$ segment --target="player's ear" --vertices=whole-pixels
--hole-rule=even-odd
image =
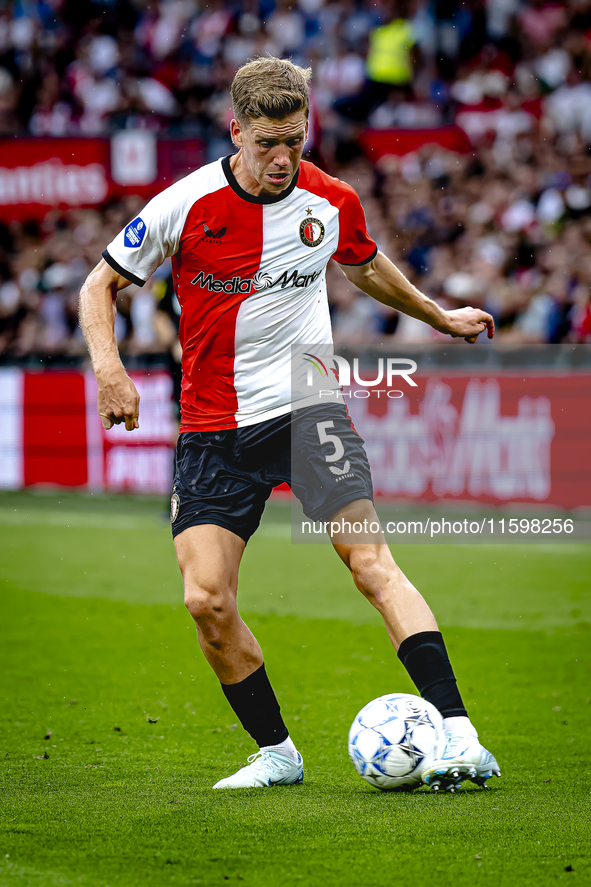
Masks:
[[[242,127],[239,121],[234,118],[230,124],[230,130],[231,138],[235,146],[239,148],[243,147],[242,134]]]

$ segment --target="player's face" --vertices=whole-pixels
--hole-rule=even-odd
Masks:
[[[242,187],[250,193],[257,195],[263,192],[276,195],[288,188],[297,170],[302,154],[307,136],[308,125],[306,115],[302,110],[280,120],[274,120],[264,117],[253,120],[245,127],[236,120],[232,120],[231,129],[233,141],[241,150],[236,159],[233,171]]]

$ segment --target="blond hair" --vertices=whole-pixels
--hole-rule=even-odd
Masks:
[[[307,118],[309,111],[308,84],[312,71],[295,65],[291,61],[272,57],[262,57],[251,61],[240,68],[235,75],[231,89],[233,107],[236,119],[243,125],[247,125],[251,120],[261,117],[280,119],[299,111],[304,111]]]

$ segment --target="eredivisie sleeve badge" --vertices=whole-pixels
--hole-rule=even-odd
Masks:
[[[299,230],[300,238],[303,244],[309,247],[316,247],[323,241],[325,234],[325,230],[323,222],[313,217],[311,218],[305,218],[300,224]]]

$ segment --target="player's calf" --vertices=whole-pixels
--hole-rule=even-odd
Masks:
[[[263,658],[259,644],[248,627],[239,615],[233,595],[210,594],[209,596],[198,594],[193,590],[186,598],[186,605],[196,624],[199,644],[204,655],[221,683],[231,685],[242,681],[262,666]]]
[[[360,546],[352,546],[348,558],[348,565],[355,585],[376,609],[380,610],[381,605],[392,595],[392,564],[384,563],[384,558],[379,546]]]
[[[388,545],[350,546],[348,552],[338,551],[350,568],[355,585],[378,611],[382,617],[393,645],[397,649],[406,638],[420,632],[437,630],[437,625],[432,613],[422,596],[394,561]]]

